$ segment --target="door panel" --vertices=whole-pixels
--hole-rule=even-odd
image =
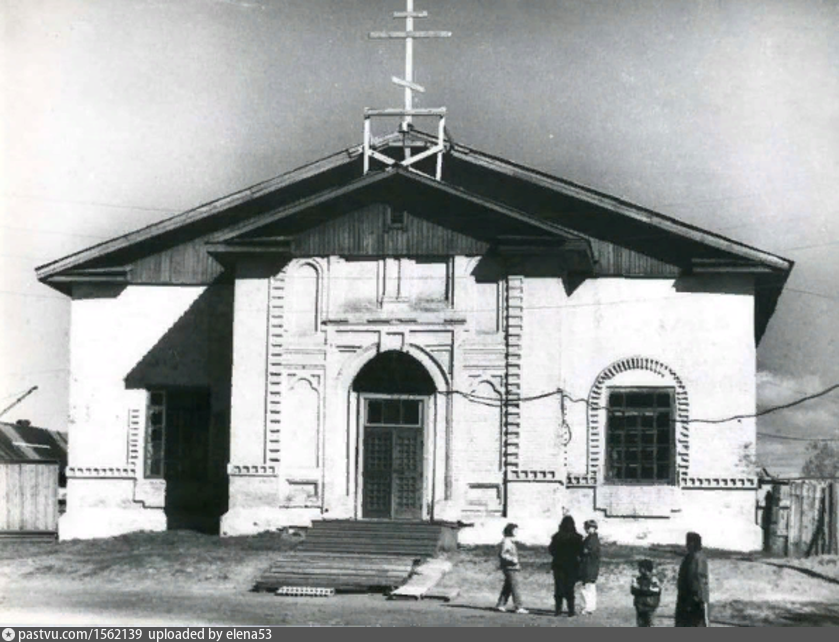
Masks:
[[[399,398],[365,398],[362,481],[363,485],[362,518],[407,519],[421,519],[423,502],[423,455],[424,409],[422,400]]]
[[[392,431],[388,428],[373,428],[369,427],[365,429],[364,442],[363,505],[362,515],[366,518],[391,518],[392,489],[392,436]]]
[[[394,490],[393,507],[393,519],[420,519],[422,515],[422,431],[416,428],[396,428],[394,432],[395,441],[394,448],[393,483]]]

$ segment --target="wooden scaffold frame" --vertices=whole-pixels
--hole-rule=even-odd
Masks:
[[[391,77],[392,82],[404,89],[404,107],[380,109],[366,108],[364,114],[363,153],[365,175],[370,171],[371,160],[379,161],[389,167],[400,166],[415,172],[430,176],[414,167],[419,162],[436,154],[436,169],[433,178],[441,181],[443,155],[445,148],[445,131],[446,108],[413,108],[413,91],[424,93],[426,88],[414,82],[413,67],[413,39],[446,38],[452,36],[450,31],[414,31],[414,19],[428,17],[427,11],[414,11],[413,0],[406,0],[406,10],[394,12],[392,17],[405,20],[405,31],[393,31],[369,32],[369,39],[405,39],[405,78]],[[402,135],[402,145],[404,149],[404,157],[401,161],[375,150],[371,118],[402,117],[398,130]],[[430,117],[438,118],[436,143],[416,155],[412,153],[412,145],[409,139],[413,126],[413,117]]]

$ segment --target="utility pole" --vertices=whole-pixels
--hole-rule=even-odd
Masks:
[[[27,397],[38,389],[37,385],[33,386],[0,412],[0,418],[4,415],[10,410],[16,406],[20,403]]]

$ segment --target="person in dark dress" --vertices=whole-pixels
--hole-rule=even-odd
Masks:
[[[677,584],[677,601],[675,617],[677,627],[704,627],[709,625],[708,619],[709,597],[708,565],[706,557],[702,550],[702,543],[701,536],[694,532],[688,532],[686,538],[686,546],[687,552],[680,566]]]
[[[582,536],[577,532],[573,518],[569,515],[563,518],[559,526],[558,532],[554,534],[548,549],[552,558],[552,568],[554,579],[555,615],[561,615],[563,600],[567,602],[569,617],[575,615],[575,605],[574,588],[578,579],[580,559],[582,548]]]

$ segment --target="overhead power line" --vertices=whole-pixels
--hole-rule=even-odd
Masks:
[[[500,394],[496,397],[484,396],[458,390],[438,391],[438,394],[449,395],[458,395],[469,401],[501,409],[511,404],[518,403],[526,403],[559,395],[565,400],[577,403],[589,404],[589,400],[568,394],[564,389],[558,388],[546,392],[528,396],[504,396]],[[747,419],[752,419],[797,406],[824,396],[838,389],[839,384],[835,384],[816,393],[805,396],[794,401],[769,408],[753,413],[744,413],[716,419],[700,418],[691,418],[681,421],[672,418],[671,423],[689,423],[720,424]],[[776,438],[805,441],[835,441],[839,442],[839,438],[821,438],[789,437],[757,432],[757,435],[769,438]]]
[[[138,210],[170,213],[177,210],[174,208],[163,208],[124,204],[111,203],[94,201],[86,201],[48,197],[33,195],[9,194],[4,194],[3,198],[10,198],[28,200],[35,200],[67,204],[82,205],[118,209]]]

